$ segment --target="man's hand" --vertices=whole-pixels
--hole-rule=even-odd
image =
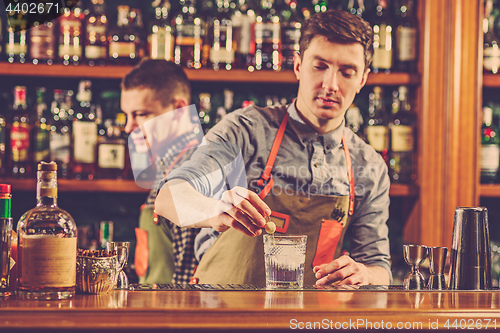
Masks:
[[[390,278],[388,272],[382,266],[367,266],[361,263],[354,261],[351,257],[344,255],[327,264],[320,265],[313,268],[317,280],[316,284],[321,285],[332,284],[332,283],[344,285],[366,285],[371,284],[382,285],[386,285],[390,283]]]

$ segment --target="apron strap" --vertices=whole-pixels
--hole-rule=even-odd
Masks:
[[[353,213],[355,197],[355,186],[353,172],[351,157],[349,151],[344,134],[342,136],[342,142],[345,154],[348,173],[349,185],[349,194],[350,198],[349,199],[349,215],[352,215]]]
[[[260,177],[256,182],[257,186],[261,190],[257,193],[262,200],[269,192],[274,184],[271,173],[276,157],[282,141],[286,127],[288,119],[288,113],[286,113],[281,123],[272,146],[265,168]]]

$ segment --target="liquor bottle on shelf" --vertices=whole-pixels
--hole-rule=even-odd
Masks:
[[[200,16],[196,14],[196,0],[179,0],[182,7],[181,11],[175,18],[175,28],[176,34],[174,52],[174,61],[175,63],[184,67],[198,69],[202,67],[203,29],[203,22]]]
[[[500,146],[499,148],[500,139],[498,127],[493,124],[493,112],[492,108],[485,106],[483,109],[483,122],[481,130],[481,139],[480,162],[480,173],[481,183],[494,183],[497,179],[497,175],[500,163]]]
[[[233,25],[231,19],[230,4],[229,0],[216,0],[217,10],[217,16],[213,18],[213,28],[212,32],[213,38],[213,44],[210,50],[210,61],[214,70],[218,70],[221,68],[228,70],[232,69],[235,58],[235,52],[233,48]]]
[[[173,59],[174,41],[174,37],[171,19],[171,4],[169,0],[157,0],[151,5],[155,6],[155,16],[150,25],[149,34],[147,39],[148,41],[149,57],[152,59],[163,59],[169,61]]]
[[[394,53],[395,57],[395,70],[402,72],[407,72],[411,73],[416,72],[417,62],[417,31],[418,25],[416,17],[414,0],[396,0],[395,4],[396,10],[395,51]]]
[[[139,8],[131,8],[129,14],[129,25],[131,25],[135,35],[136,49],[136,57],[137,61],[139,61],[146,56],[147,42],[146,31],[145,33],[142,12]]]
[[[106,64],[108,57],[108,19],[105,10],[104,0],[91,0],[89,9],[85,11],[85,29],[84,52],[86,61],[89,66],[95,66],[93,65],[103,66]]]
[[[393,44],[394,28],[393,19],[390,10],[389,0],[378,0],[377,3],[376,10],[371,21],[374,35],[373,36],[373,41],[374,51],[372,63],[372,71],[375,73],[383,72],[388,73],[393,69]]]
[[[297,7],[297,1],[285,0],[283,4],[282,3],[283,8],[280,13],[281,15],[281,45],[283,60],[283,69],[293,69],[294,59],[294,54],[300,50],[299,46],[301,23],[303,19],[299,14]]]
[[[210,62],[211,52],[212,46],[214,42],[214,29],[213,22],[218,15],[217,11],[214,7],[214,2],[224,1],[228,2],[225,0],[198,0],[198,12],[200,13],[199,17],[201,18],[202,24],[201,36],[202,36],[201,64],[201,68],[211,68],[212,66]]]
[[[416,115],[412,110],[409,102],[408,89],[406,86],[400,86],[397,91],[393,91],[392,118],[390,125],[390,139],[389,168],[389,174],[392,182],[397,183],[412,183],[416,178],[414,160]]]
[[[84,15],[81,7],[77,6],[72,9],[65,8],[64,13],[58,20],[59,24],[59,31],[58,54],[59,61],[66,65],[72,64],[77,65],[82,61],[82,39]]]
[[[5,42],[6,56],[9,63],[19,62],[20,63],[25,63],[27,55],[28,48],[27,37],[27,28],[28,22],[26,16],[20,11],[7,11],[8,26],[7,31],[6,41]]]
[[[33,64],[37,64],[41,63],[50,65],[54,63],[57,52],[55,46],[55,26],[53,22],[50,21],[43,24],[36,24],[30,29],[29,46],[29,54]]]
[[[483,20],[484,43],[483,46],[483,71],[486,73],[490,73],[497,74],[499,70],[500,66],[500,55],[499,40],[496,34],[494,22],[495,22],[495,17],[492,13],[493,7],[494,7],[493,0],[487,0],[485,3],[485,14]]]
[[[251,8],[249,0],[240,0],[237,5],[231,17],[233,28],[233,39],[235,47],[235,63],[233,67],[238,68],[246,68],[252,65],[252,58],[250,54],[252,37],[252,27],[255,20],[255,11]]]
[[[7,290],[11,283],[10,268],[13,264],[10,252],[11,252],[11,244],[13,220],[11,214],[11,184],[0,184],[0,223],[2,226],[0,243],[2,247],[0,250],[2,254],[0,258],[0,297],[6,297],[12,294]]]
[[[353,102],[346,112],[345,116],[346,126],[350,128],[353,132],[363,139],[366,143],[367,140],[365,135],[363,132],[364,128],[363,125],[364,121],[360,110],[358,106],[354,103]]]
[[[138,50],[138,38],[129,21],[129,14],[130,6],[121,5],[117,7],[118,14],[116,26],[110,30],[109,43],[109,59],[112,64],[121,65],[132,65],[138,62],[137,52]]]
[[[276,8],[274,6],[274,0],[261,0],[261,9],[258,11],[254,25],[255,42],[254,65],[256,70],[268,69],[277,71],[281,69],[282,62],[281,43],[280,19],[276,12]]]
[[[10,131],[10,173],[15,177],[22,177],[22,178],[31,176],[30,149],[30,122],[26,100],[26,86],[16,86],[14,89],[14,102],[12,108],[12,117]]]
[[[24,299],[46,300],[57,299],[68,299],[73,297],[75,293],[76,275],[77,227],[71,215],[57,206],[57,164],[53,162],[49,163],[41,162],[37,169],[37,206],[23,214],[18,223],[17,229],[18,235],[18,260],[20,264],[18,271],[18,282],[17,297]]]
[[[34,124],[31,135],[33,151],[33,165],[36,167],[40,161],[50,162],[50,126],[47,117],[47,105],[45,102],[45,94],[46,90],[43,86],[36,89],[37,100],[35,110]]]
[[[383,92],[381,86],[375,86],[372,93],[369,94],[368,120],[365,128],[367,141],[376,151],[380,153],[385,161],[388,162],[388,155],[389,142],[387,113],[383,101],[382,96]]]
[[[346,10],[350,12],[350,13],[359,17],[363,17],[363,15],[365,12],[364,0],[349,0],[347,6]]]
[[[212,111],[211,94],[209,93],[200,93],[199,96],[199,111],[198,113],[200,120],[201,125],[204,132],[205,133],[207,133],[210,128],[211,128],[213,119],[212,118]]]
[[[110,119],[105,121],[105,125],[107,130],[106,136],[101,139],[96,145],[95,153],[96,155],[96,161],[97,177],[103,179],[127,179],[129,172],[127,142],[123,137],[120,127]],[[121,118],[120,114],[116,115]]]
[[[8,154],[7,147],[8,142],[7,117],[4,115],[0,113],[0,176],[3,176],[7,174],[7,158]]]
[[[312,1],[313,9],[315,13],[324,12],[327,10],[328,10],[328,1],[322,0],[314,0]]]
[[[61,89],[54,89],[54,99],[51,104],[51,114],[52,118],[50,122],[50,158],[53,161],[57,162],[58,177],[65,179],[69,177],[69,168],[71,156],[71,129],[67,110],[68,106],[65,100],[65,92]]]
[[[78,92],[75,99],[78,101],[72,125],[72,152],[71,168],[73,177],[77,179],[93,179],[95,172],[95,158],[94,153],[98,135],[98,131],[96,119],[95,105],[91,105],[92,96],[91,85],[91,81],[87,80],[82,80],[79,84]]]

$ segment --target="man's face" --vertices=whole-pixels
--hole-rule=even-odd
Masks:
[[[309,46],[305,51],[302,60],[297,53],[295,57],[294,71],[299,82],[297,102],[297,108],[302,117],[320,133],[325,133],[336,129],[341,123],[346,111],[353,101],[355,96],[365,84],[369,70],[365,70],[364,50],[360,43],[346,44],[330,43],[325,36],[318,36],[313,38]]]
[[[127,121],[125,131],[130,134],[130,137],[133,141],[135,146],[138,151],[147,150],[146,144],[144,140],[144,136],[142,132],[132,132],[135,128],[142,126],[145,122],[169,111],[173,110],[172,106],[163,107],[159,99],[155,98],[155,93],[150,89],[138,89],[122,90],[121,95],[121,109],[127,116]]]

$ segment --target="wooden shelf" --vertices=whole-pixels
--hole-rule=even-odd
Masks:
[[[483,87],[500,87],[500,74],[484,74],[483,77]]]
[[[500,184],[480,184],[479,189],[479,196],[482,197],[499,197],[500,199]]]
[[[24,76],[37,77],[108,79],[120,79],[133,68],[126,66],[117,66],[91,67],[83,65],[79,66],[67,66],[59,64],[51,65],[15,64],[5,63],[0,63],[0,75]],[[255,83],[271,83],[296,84],[297,80],[294,75],[293,71],[289,70],[277,72],[273,71],[256,71],[252,72],[242,69],[236,69],[229,71],[222,70],[216,71],[209,69],[186,69],[187,76],[191,81],[214,82],[232,82]],[[371,73],[367,83],[369,85],[417,85],[421,82],[418,74],[399,73],[383,74],[377,74]]]
[[[58,179],[58,192],[99,192],[122,193],[146,193],[150,190],[138,187],[133,180],[118,180],[108,179],[86,180],[76,180]],[[2,183],[11,184],[12,186],[12,191],[36,191],[36,179],[18,179],[8,178],[0,180]],[[416,185],[412,185],[392,184],[390,190],[390,195],[396,197],[405,197],[418,196],[419,190]],[[500,192],[500,185],[499,187],[499,194]]]

